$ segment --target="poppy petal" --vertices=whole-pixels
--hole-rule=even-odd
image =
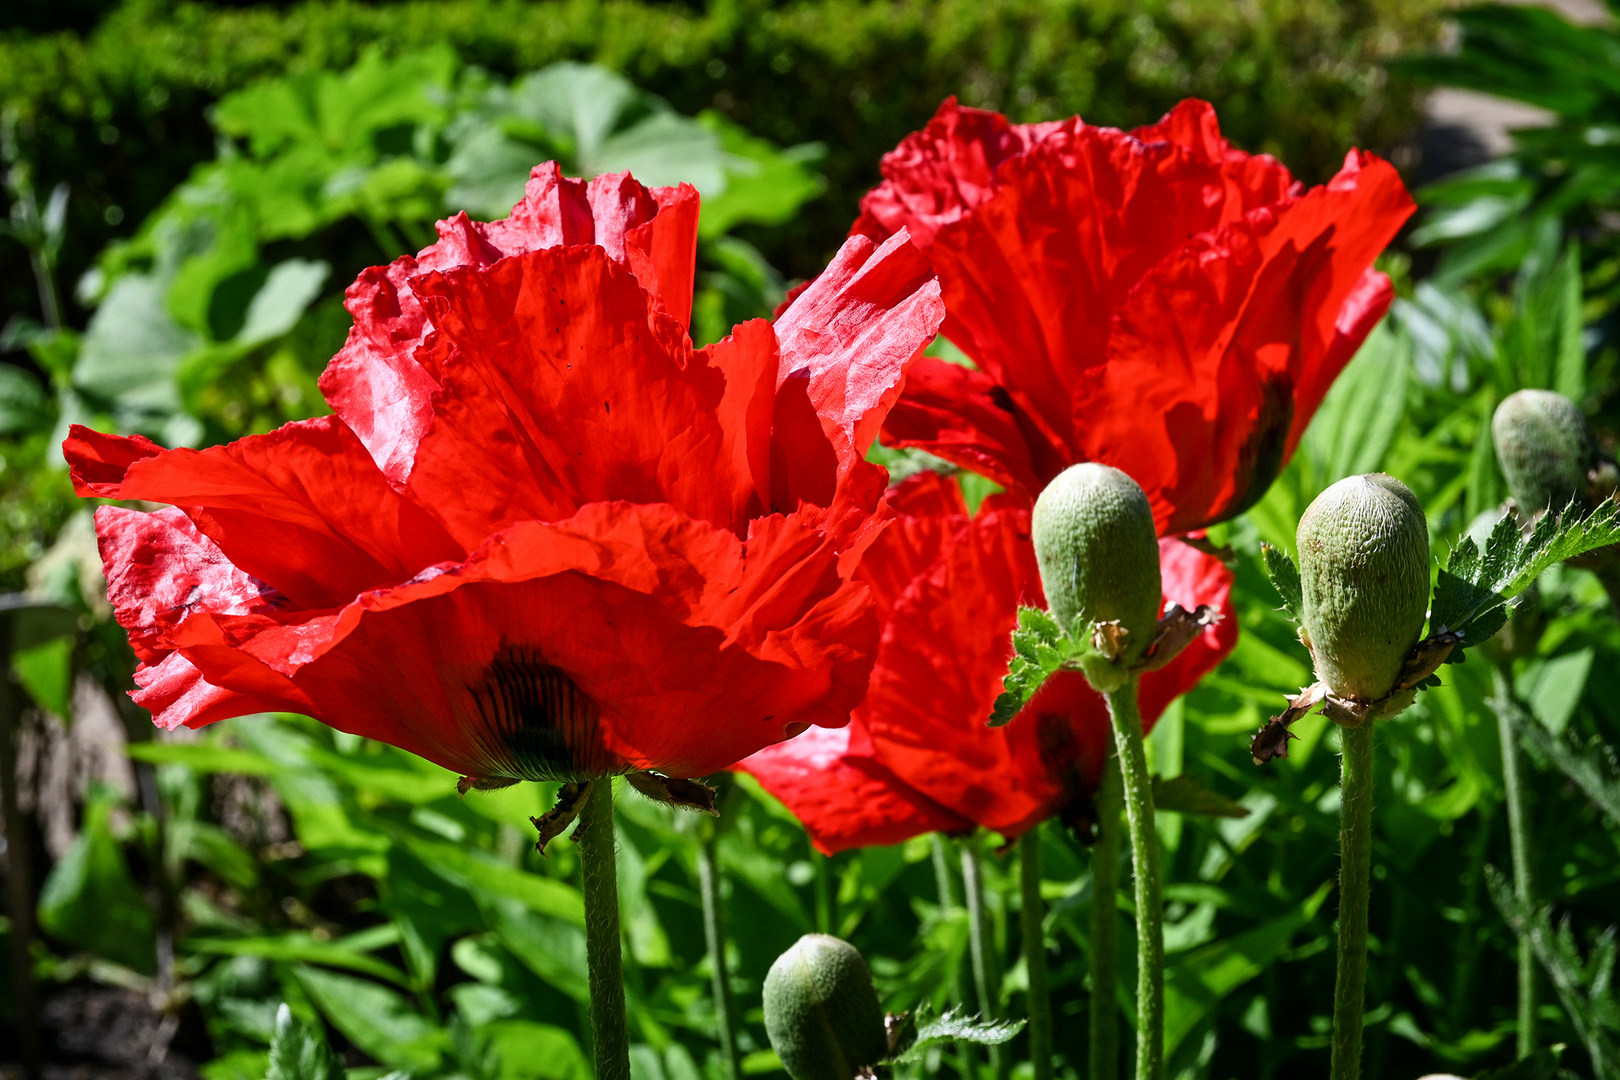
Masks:
[[[867,753],[851,747],[859,732],[855,724],[841,729],[813,728],[794,738],[761,751],[734,766],[752,775],[805,825],[816,848],[827,855],[858,847],[892,845],[929,832],[969,832],[974,824],[915,791]]]

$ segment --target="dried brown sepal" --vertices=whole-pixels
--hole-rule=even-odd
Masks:
[[[469,790],[485,791],[502,789],[521,782],[515,779],[503,777],[483,777],[463,776],[458,780],[457,787],[458,796],[464,797]]]
[[[893,1057],[907,1049],[917,1040],[917,1026],[909,1010],[896,1013],[885,1013],[884,1023],[888,1046],[888,1057]]]
[[[1308,713],[1327,698],[1328,692],[1326,685],[1319,682],[1302,689],[1299,694],[1287,698],[1287,705],[1281,713],[1272,717],[1257,733],[1251,741],[1251,755],[1256,765],[1264,764],[1274,759],[1287,757],[1288,740],[1296,738],[1289,729],[1291,724]]]
[[[1157,670],[1167,665],[1189,645],[1205,628],[1221,620],[1221,614],[1208,605],[1201,605],[1191,612],[1173,602],[1158,623],[1154,641],[1143,659],[1140,670],[1147,671]]]
[[[539,833],[536,845],[537,850],[544,856],[548,843],[561,834],[575,821],[581,810],[592,783],[602,782],[611,783],[610,778],[597,781],[564,784],[559,790],[556,804],[552,809],[539,817],[529,818]]]
[[[1117,620],[1095,622],[1092,627],[1092,643],[1097,652],[1111,663],[1117,660],[1124,652],[1130,635],[1129,631]]]
[[[1463,639],[1462,634],[1442,628],[1437,632],[1419,641],[1405,660],[1396,684],[1397,690],[1404,690],[1418,685],[1434,674]]]
[[[715,789],[699,781],[665,776],[654,772],[630,773],[626,778],[630,786],[643,795],[654,801],[717,816]]]

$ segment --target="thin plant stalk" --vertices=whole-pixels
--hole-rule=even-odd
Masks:
[[[1369,911],[1374,752],[1372,721],[1357,727],[1341,727],[1341,855],[1337,969],[1331,1043],[1330,1080],[1360,1080]]]
[[[711,828],[698,849],[698,866],[706,945],[712,973],[712,987],[716,1013],[717,1035],[724,1073],[728,1080],[737,1080],[742,1075],[734,1031],[734,1013],[725,956],[724,914],[722,902],[716,831]]]
[[[1091,993],[1089,1024],[1089,1075],[1092,1080],[1117,1080],[1119,1036],[1117,989],[1118,940],[1118,868],[1120,852],[1120,825],[1123,814],[1122,782],[1117,757],[1108,756],[1096,798],[1097,818],[1096,839],[1091,851],[1092,883],[1090,971]]]
[[[1522,761],[1510,711],[1513,707],[1512,689],[1502,664],[1493,669],[1494,710],[1497,714],[1503,770],[1504,787],[1516,899],[1526,908],[1534,908],[1535,896],[1526,793],[1521,769]],[[1521,1059],[1530,1057],[1536,1050],[1535,1026],[1536,1018],[1537,962],[1529,935],[1519,935],[1517,943],[1518,951],[1517,1056]]]
[[[987,1021],[998,1018],[999,978],[996,973],[993,942],[983,886],[980,845],[975,838],[962,843],[961,861],[966,903],[969,915],[970,947],[974,979],[981,1017]],[[997,1080],[1005,1080],[1010,1074],[1010,1064],[1004,1045],[996,1044],[987,1048],[993,1073]]]
[[[1027,991],[1029,1048],[1034,1080],[1051,1080],[1053,1073],[1052,1051],[1053,1038],[1044,930],[1045,905],[1041,895],[1040,828],[1038,824],[1023,834],[1019,841],[1021,906],[1020,916],[1028,987]]]
[[[938,902],[942,911],[948,913],[958,911],[959,906],[950,869],[945,841],[939,833],[934,833],[930,835],[931,860],[935,876]],[[972,1044],[967,1042],[957,1042],[956,1047],[958,1073],[965,1078],[974,1076]],[[963,989],[960,966],[951,973],[950,986],[951,1001],[954,1005],[966,1007],[966,1001]]]
[[[1163,985],[1164,954],[1162,885],[1158,839],[1137,694],[1137,683],[1134,678],[1123,687],[1107,695],[1120,768],[1133,862],[1137,927],[1137,1039],[1135,1063],[1135,1080],[1161,1080],[1163,1071],[1164,990]]]
[[[581,858],[591,1025],[596,1080],[630,1080],[629,1050],[617,886],[611,777],[590,782],[575,834]]]

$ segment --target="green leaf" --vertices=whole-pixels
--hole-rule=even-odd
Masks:
[[[1314,917],[1333,886],[1325,883],[1292,910],[1257,927],[1191,951],[1171,961],[1172,966],[1166,974],[1165,999],[1165,1054],[1168,1059],[1187,1036],[1240,986],[1259,975],[1286,950],[1293,936]]]
[[[295,969],[300,983],[327,1019],[360,1050],[391,1068],[426,1071],[437,1067],[447,1033],[416,1011],[402,994],[376,983],[301,964]]]
[[[1482,553],[1472,538],[1465,537],[1452,552],[1447,566],[1440,571],[1431,609],[1430,633],[1446,628],[1464,637],[1447,662],[1461,662],[1463,650],[1489,639],[1506,621],[1510,601],[1536,580],[1539,575],[1554,564],[1620,542],[1620,504],[1610,498],[1588,514],[1573,502],[1560,513],[1547,513],[1537,522],[1529,536],[1522,535],[1517,521],[1509,515],[1497,523]]]
[[[208,938],[191,938],[186,943],[188,949],[204,954],[236,956],[254,956],[282,962],[315,963],[344,968],[379,977],[403,987],[409,985],[406,976],[396,968],[363,952],[346,947],[340,942],[320,941],[305,933],[295,932],[276,936],[232,939]]]
[[[0,364],[0,434],[11,435],[48,428],[51,422],[51,412],[49,400],[39,383],[31,374],[13,364]]]
[[[592,1073],[578,1042],[572,1034],[563,1028],[527,1020],[512,1019],[493,1022],[480,1030],[500,1062],[502,1080],[590,1080]]]
[[[38,704],[63,719],[71,719],[71,703],[74,671],[73,667],[74,637],[64,635],[12,652],[11,665],[23,687]]]
[[[1282,600],[1284,608],[1295,621],[1299,621],[1302,608],[1302,586],[1298,569],[1286,553],[1279,548],[1269,544],[1261,544],[1263,566],[1269,580]]]
[[[287,1005],[283,1002],[277,1010],[274,1035],[269,1052],[269,1064],[265,1080],[344,1080],[343,1064],[328,1046],[322,1033],[310,1030],[297,1023]]]
[[[1589,958],[1583,961],[1568,923],[1555,930],[1547,908],[1537,909],[1518,900],[1512,886],[1496,868],[1487,866],[1486,877],[1491,899],[1516,934],[1528,940],[1541,966],[1558,995],[1568,1019],[1589,1054],[1598,1077],[1614,1076],[1620,1068],[1620,1051],[1609,1031],[1620,1031],[1620,1015],[1611,992],[1615,963],[1615,928],[1609,928],[1599,939]]]
[[[126,751],[131,758],[153,764],[181,765],[202,773],[227,773],[248,776],[266,776],[282,770],[282,766],[253,751],[230,748],[211,743],[189,743],[149,742],[128,744]]]
[[[1049,613],[1042,609],[1022,606],[1018,610],[1018,626],[1013,635],[1015,654],[1010,662],[1008,675],[1004,679],[1004,692],[996,700],[989,724],[994,727],[1004,725],[1012,719],[1048,677],[1071,660],[1076,659],[1089,650],[1088,646],[1065,633]]]
[[[1209,789],[1196,779],[1185,774],[1170,778],[1154,776],[1152,782],[1152,796],[1155,809],[1199,816],[1234,818],[1248,817],[1249,809]]]
[[[952,1009],[940,1016],[919,1023],[915,1039],[903,1052],[888,1060],[903,1063],[920,1061],[929,1046],[946,1042],[963,1042],[981,1045],[1001,1045],[1013,1039],[1027,1024],[1024,1020],[982,1020],[975,1016],[964,1015],[960,1010]]]
[[[1580,749],[1572,748],[1565,738],[1550,731],[1514,701],[1497,698],[1491,701],[1492,707],[1508,717],[1521,740],[1562,772],[1606,815],[1616,824],[1620,824],[1620,782],[1609,775],[1609,749],[1598,739]]]
[[[82,832],[50,872],[41,890],[37,908],[39,925],[53,937],[65,943],[146,974],[156,973],[155,926],[152,912],[130,872],[119,844],[111,830],[110,817],[117,798],[103,792],[94,794],[86,806]]]

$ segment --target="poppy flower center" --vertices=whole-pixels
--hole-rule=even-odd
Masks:
[[[546,662],[534,650],[509,647],[498,653],[481,682],[469,688],[473,700],[495,744],[487,748],[500,773],[515,779],[573,781],[621,772],[624,764],[604,747],[600,727],[601,708],[560,669]]]

